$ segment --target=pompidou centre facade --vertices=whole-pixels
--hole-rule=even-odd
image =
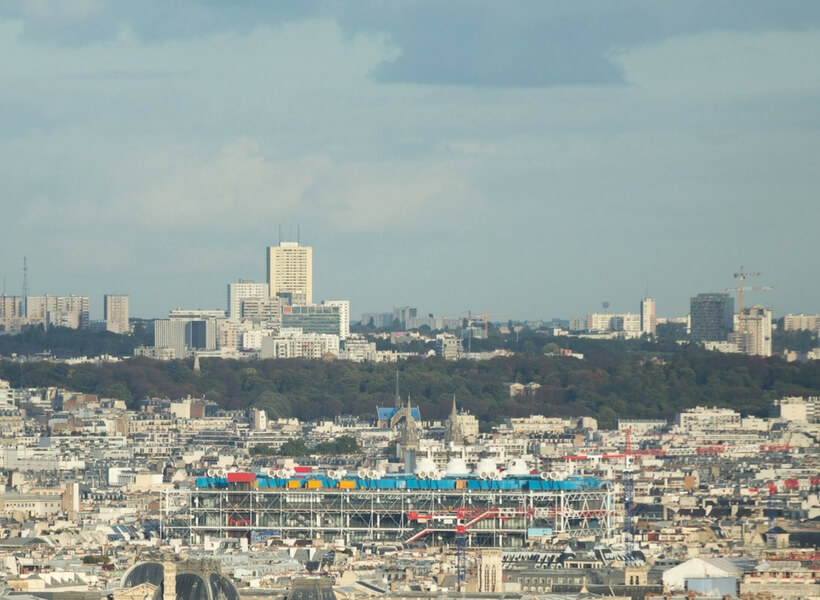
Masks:
[[[161,506],[163,535],[168,538],[181,538],[193,544],[202,543],[206,537],[244,537],[252,543],[270,539],[305,539],[352,544],[369,542],[399,545],[465,543],[472,547],[520,548],[531,541],[552,537],[609,536],[612,531],[613,494],[609,483],[596,478],[531,471],[519,460],[504,472],[481,462],[471,473],[460,459],[453,459],[444,472],[424,468],[424,461],[410,473],[388,474],[364,469],[354,474],[332,471],[322,472],[275,470],[260,473],[213,471],[198,479],[191,489],[164,492]]]

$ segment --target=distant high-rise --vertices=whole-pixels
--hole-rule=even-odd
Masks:
[[[270,297],[276,297],[279,293],[291,294],[293,304],[312,304],[312,247],[299,245],[299,242],[280,242],[279,246],[272,246],[267,248],[267,272]]]
[[[125,295],[104,295],[104,318],[106,330],[116,333],[126,333],[130,331],[129,320],[129,296]]]
[[[256,283],[252,281],[240,279],[237,283],[229,283],[227,287],[228,303],[228,319],[231,321],[238,321],[244,317],[242,309],[244,300],[258,300],[269,299],[270,295],[269,290],[269,285],[266,283]]]
[[[656,315],[656,304],[654,299],[650,298],[645,298],[641,300],[640,307],[640,315],[641,319],[640,324],[640,329],[642,334],[650,335],[654,336],[656,333],[657,320]]]
[[[700,295],[690,298],[691,337],[692,341],[725,341],[733,330],[734,312],[734,306],[733,299],[727,294],[715,293],[699,294]]]
[[[55,326],[79,329],[87,329],[90,323],[89,316],[89,298],[85,296],[47,296],[31,296],[24,298],[26,317],[31,322],[40,322],[48,326]]]
[[[350,335],[350,304],[348,300],[324,300],[321,305],[328,306],[334,306],[339,308],[340,329],[339,334],[341,340],[346,340]]]
[[[736,332],[733,337],[741,352],[746,354],[769,357],[772,353],[772,310],[762,306],[754,306],[743,309],[742,313],[737,316],[737,323]]]

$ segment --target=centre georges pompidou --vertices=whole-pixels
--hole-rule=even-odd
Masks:
[[[461,457],[450,458],[443,472],[430,457],[415,461],[419,443],[414,408],[401,406],[397,390],[395,408],[381,409],[390,428],[403,421],[398,444],[398,458],[404,459],[404,473],[388,473],[366,468],[350,474],[344,471],[313,472],[309,467],[252,472],[208,471],[207,476],[197,478],[193,489],[164,492],[162,511],[164,537],[184,539],[193,544],[202,543],[206,537],[244,537],[252,543],[272,539],[320,540],[348,545],[362,543],[405,545],[421,544],[430,546],[456,543],[461,546],[514,548],[524,546],[530,541],[554,537],[611,536],[613,496],[609,482],[564,473],[531,471],[525,461],[517,458],[502,472],[490,458],[482,459],[470,470]],[[463,443],[453,401],[453,414],[447,424],[446,441]]]
[[[545,472],[530,473],[522,461],[502,472],[483,459],[470,474],[460,459],[453,459],[444,473],[425,468],[424,459],[413,473],[387,474],[365,468],[352,475],[330,470],[324,473],[279,469],[262,473],[210,471],[207,477],[196,478],[196,487],[164,492],[161,509],[163,534],[166,538],[181,538],[192,544],[202,543],[206,537],[244,537],[253,543],[271,539],[305,539],[352,544],[368,542],[405,545],[418,544],[434,545],[454,543],[460,535],[472,547],[523,547],[529,540],[611,534],[613,497],[609,483],[593,478]]]

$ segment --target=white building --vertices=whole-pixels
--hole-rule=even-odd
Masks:
[[[686,580],[696,578],[740,578],[743,572],[731,559],[715,558],[692,558],[664,572],[662,576],[663,584],[673,590],[686,590]]]
[[[339,336],[327,334],[304,333],[298,328],[283,328],[277,336],[263,336],[260,354],[260,358],[297,358],[320,359],[327,355],[339,356]]]
[[[340,352],[339,358],[355,362],[376,361],[377,357],[377,351],[375,342],[370,342],[366,339],[362,337],[348,337],[344,342],[343,347]]]
[[[654,299],[650,298],[645,298],[641,300],[640,307],[640,328],[641,334],[644,334],[654,336],[656,333],[657,320],[656,313],[656,304]]]
[[[741,420],[741,415],[737,412],[731,409],[723,408],[715,408],[697,407],[678,414],[676,418],[676,425],[681,429],[687,431],[723,431],[740,429],[742,425]]]
[[[447,360],[458,360],[461,350],[461,342],[458,338],[451,334],[438,334],[436,337],[436,355]]]
[[[586,316],[586,330],[592,332],[622,332],[626,334],[630,337],[639,335],[641,332],[641,315],[634,313],[623,313],[619,314],[601,313],[593,313]]]
[[[227,284],[227,316],[230,321],[237,321],[243,318],[243,300],[264,300],[270,298],[269,287],[268,283],[258,283],[248,280],[241,280]]]
[[[325,306],[338,307],[339,311],[339,321],[340,325],[339,336],[341,340],[346,340],[350,335],[350,304],[348,300],[326,300],[321,303]]]
[[[279,246],[272,246],[267,248],[267,268],[269,291],[270,297],[275,297],[279,294],[290,294],[293,304],[312,304],[312,247],[302,246],[297,242],[280,242]]]

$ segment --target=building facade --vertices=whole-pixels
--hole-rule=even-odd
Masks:
[[[700,294],[690,299],[691,337],[693,341],[724,341],[733,330],[734,312],[733,299],[727,294],[713,293]]]
[[[656,304],[654,299],[650,298],[645,298],[641,300],[640,307],[640,330],[642,334],[654,336],[656,333],[657,322],[656,311]]]
[[[785,331],[793,331],[806,330],[820,332],[820,315],[790,314],[784,315],[784,323],[783,327]]]
[[[296,305],[283,307],[282,322],[282,328],[299,328],[306,334],[312,333],[334,335],[339,337],[343,326],[340,306],[321,304],[323,305]]]
[[[347,339],[350,335],[350,304],[348,300],[326,300],[322,302],[322,306],[337,307],[339,314],[339,336],[341,340]]]
[[[297,242],[280,242],[279,246],[272,246],[267,248],[267,268],[269,292],[271,298],[281,294],[289,294],[293,304],[312,304],[312,247],[302,246]]]
[[[121,334],[130,332],[129,317],[129,296],[125,295],[104,295],[104,319],[107,332],[108,331]]]
[[[31,323],[41,323],[48,326],[64,327],[76,329],[86,329],[90,326],[89,311],[89,298],[85,296],[47,296],[28,296],[25,303],[26,317]]]
[[[270,298],[269,287],[268,283],[258,283],[248,280],[241,280],[227,285],[227,316],[230,321],[237,321],[244,318],[243,309],[243,301],[248,300],[266,300]]]
[[[247,473],[197,478],[195,490],[168,490],[162,503],[167,536],[201,542],[204,537],[269,537],[332,541],[342,539],[346,545],[366,541],[398,543],[454,543],[457,532],[463,531],[469,547],[521,548],[531,539],[550,537],[573,538],[578,536],[611,534],[613,498],[609,483],[590,477],[570,477],[564,480],[545,480],[539,475],[509,477],[500,480],[479,478],[475,476],[431,478],[415,475],[381,476],[377,473],[334,479],[324,475],[290,476],[272,471],[265,473]]]
[[[743,309],[742,313],[738,315],[736,331],[733,335],[733,339],[737,345],[740,352],[750,355],[762,356],[767,357],[772,355],[772,310],[762,306],[754,306]]]

